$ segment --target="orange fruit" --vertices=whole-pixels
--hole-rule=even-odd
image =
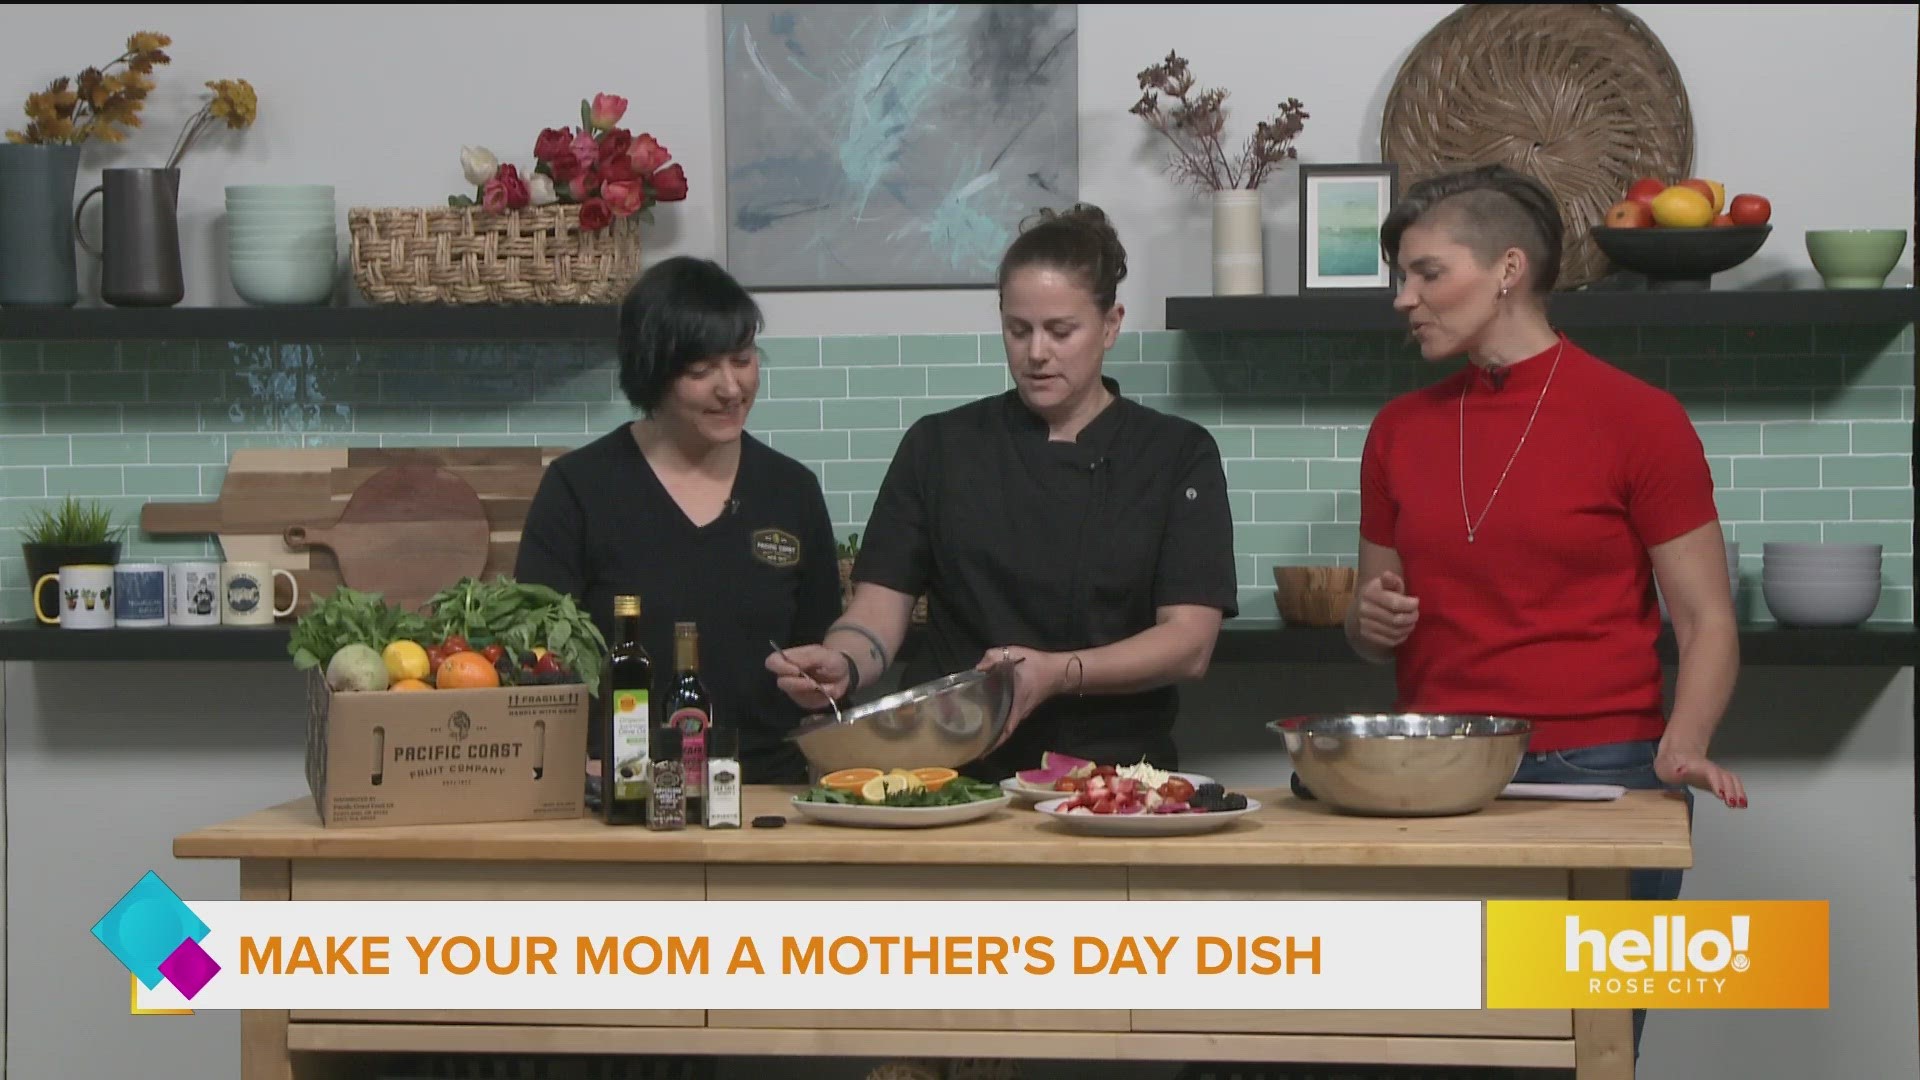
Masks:
[[[420,679],[412,678],[405,678],[391,684],[389,689],[393,691],[406,691],[429,690],[434,689],[431,685]]]
[[[443,660],[436,673],[436,684],[441,689],[463,689],[491,688],[499,686],[499,676],[495,666],[479,653],[468,650],[451,654]]]
[[[880,770],[872,768],[848,768],[831,773],[821,779],[821,786],[831,789],[850,791],[856,791],[869,781],[881,776]]]
[[[913,775],[918,779],[931,791],[937,791],[958,776],[957,772],[951,768],[939,767],[926,767],[913,770]]]

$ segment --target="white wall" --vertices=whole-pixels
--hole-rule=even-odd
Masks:
[[[9,5],[0,20],[0,118],[16,126],[23,96],[54,76],[107,60],[134,29],[159,29],[175,39],[144,129],[123,147],[91,147],[82,163],[82,192],[105,165],[160,165],[206,78],[246,76],[259,90],[262,113],[254,131],[210,140],[186,160],[182,200],[190,305],[239,303],[224,281],[217,227],[228,182],[332,182],[342,205],[438,205],[461,187],[459,146],[481,143],[530,163],[533,135],[576,116],[578,98],[603,90],[631,98],[630,126],[656,134],[688,168],[692,197],[658,210],[646,255],[721,253],[724,205],[717,5],[582,5],[532,10],[522,5],[466,5],[457,14],[416,5],[100,5],[77,20],[67,8]],[[1633,5],[1671,53],[1685,81],[1697,132],[1697,172],[1773,199],[1776,231],[1757,257],[1719,280],[1721,288],[1788,278],[1814,283],[1801,235],[1809,227],[1912,225],[1914,196],[1916,5]],[[1200,82],[1231,89],[1236,135],[1287,95],[1301,98],[1312,115],[1299,145],[1304,161],[1377,161],[1379,116],[1400,62],[1450,5],[1083,5],[1080,11],[1081,195],[1114,215],[1133,256],[1123,296],[1134,328],[1162,327],[1165,297],[1209,291],[1208,209],[1160,174],[1164,156],[1145,124],[1125,111],[1138,95],[1135,74],[1174,47],[1190,60]],[[773,333],[976,332],[995,325],[991,292],[778,294],[766,297]],[[1289,171],[1267,196],[1269,292],[1290,294],[1297,284],[1296,187]],[[1907,260],[1892,281],[1911,280]]]

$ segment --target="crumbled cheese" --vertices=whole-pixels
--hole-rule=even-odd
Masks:
[[[1119,767],[1116,771],[1118,776],[1140,781],[1150,789],[1157,791],[1173,774],[1156,769],[1143,760],[1137,764]]]

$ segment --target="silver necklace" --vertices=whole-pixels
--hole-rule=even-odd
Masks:
[[[1459,440],[1460,458],[1460,490],[1463,518],[1469,543],[1473,543],[1475,538],[1529,434],[1553,379],[1564,348],[1565,339],[1562,338],[1549,374],[1518,443],[1496,482],[1478,520],[1471,519],[1466,494],[1464,420],[1467,395],[1474,381],[1471,372],[1464,383],[1460,400]]]

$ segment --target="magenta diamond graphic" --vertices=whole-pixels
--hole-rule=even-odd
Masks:
[[[186,998],[191,999],[221,970],[216,961],[192,938],[187,938],[159,966],[159,970]]]

